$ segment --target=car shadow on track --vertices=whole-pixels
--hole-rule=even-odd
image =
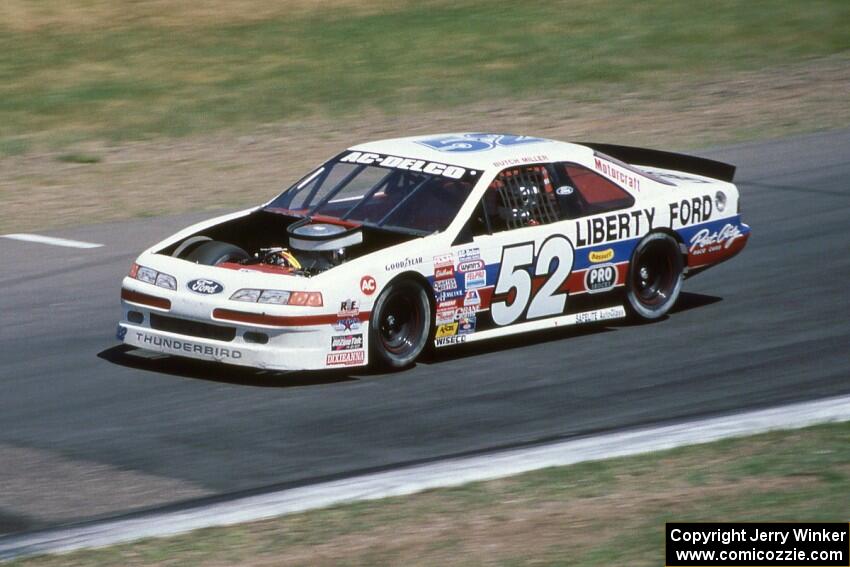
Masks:
[[[305,372],[285,372],[255,369],[238,366],[202,361],[166,355],[159,355],[124,345],[118,345],[98,353],[98,357],[111,363],[128,368],[193,379],[248,386],[274,388],[313,386],[354,381],[358,379],[338,370]]]
[[[320,371],[288,372],[254,369],[152,353],[124,345],[117,345],[101,352],[96,356],[111,363],[130,368],[187,378],[247,386],[273,388],[307,387],[356,381],[369,377],[389,376],[396,373],[367,368],[339,369]],[[573,326],[537,331],[531,333],[500,338],[439,350],[431,349],[422,355],[416,364],[438,365],[473,356],[562,340],[576,337],[617,331],[618,329],[655,323],[616,320],[600,324]],[[672,314],[710,305],[723,300],[719,297],[683,291]]]
[[[717,296],[688,292],[682,292],[675,306],[671,311],[672,314],[706,306],[722,301],[724,299]]]
[[[670,312],[670,315],[665,316],[655,321],[642,321],[629,318],[610,322],[609,326],[616,328],[623,328],[650,325],[662,322],[679,313],[707,306],[722,301],[722,297],[689,292],[682,292],[679,297],[676,304]]]
[[[446,349],[434,350],[420,358],[420,362],[424,364],[438,364],[471,356],[525,347],[531,344],[535,345],[564,340],[577,337],[603,333],[613,332],[621,328],[637,327],[659,323],[669,318],[666,316],[654,322],[637,321],[630,319],[614,320],[601,323],[573,326],[535,331],[526,334],[509,336]],[[687,292],[682,292],[671,314],[702,307],[722,301],[721,297]]]

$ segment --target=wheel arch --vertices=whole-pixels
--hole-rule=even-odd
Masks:
[[[665,234],[673,238],[677,243],[683,260],[683,264],[685,268],[685,273],[687,273],[688,257],[688,252],[687,247],[679,233],[668,227],[658,227],[648,232],[644,237],[648,236],[654,233],[660,233]]]
[[[408,279],[418,282],[426,291],[426,295],[428,298],[431,309],[432,315],[435,314],[436,304],[432,288],[426,277],[419,272],[412,270],[408,270],[395,275],[388,281],[384,287],[384,289],[394,282],[404,279]],[[434,321],[432,316],[432,328],[434,325]]]

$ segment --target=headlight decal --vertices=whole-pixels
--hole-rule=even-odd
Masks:
[[[321,292],[311,292],[279,290],[245,288],[238,290],[230,296],[230,300],[255,303],[268,304],[319,307],[323,306],[323,298]]]
[[[130,278],[166,289],[173,290],[177,290],[177,281],[175,277],[165,273],[143,266],[133,263],[128,274]]]

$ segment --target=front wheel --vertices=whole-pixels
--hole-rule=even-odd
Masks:
[[[215,266],[224,262],[236,262],[248,259],[250,258],[249,254],[241,248],[232,244],[211,240],[207,240],[202,243],[185,254],[185,259],[191,262],[206,265]]]
[[[684,263],[677,240],[665,233],[652,233],[642,240],[635,249],[629,268],[627,287],[627,296],[631,313],[640,319],[653,320],[664,317],[674,305],[682,288]]]
[[[423,286],[411,279],[402,279],[390,283],[377,300],[372,311],[369,334],[371,354],[375,362],[382,366],[394,369],[400,369],[412,364],[426,346],[430,334],[431,322],[431,311],[429,299]]]

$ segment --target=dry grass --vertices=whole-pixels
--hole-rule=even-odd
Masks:
[[[181,27],[213,26],[257,22],[276,18],[299,17],[317,12],[335,11],[350,12],[360,15],[394,11],[415,3],[411,0],[388,2],[377,0],[280,0],[273,2],[266,0],[206,0],[194,2],[182,0],[135,0],[131,1],[103,0],[3,0],[0,4],[0,26],[16,32],[32,32],[50,29],[66,32],[89,31],[119,28],[128,26]]]
[[[841,55],[757,72],[740,72],[712,81],[680,81],[658,89],[614,93],[582,103],[552,99],[478,103],[449,111],[410,111],[399,117],[371,111],[343,121],[315,118],[262,126],[249,136],[222,132],[211,135],[128,143],[84,142],[58,152],[32,153],[4,158],[0,163],[0,232],[25,231],[150,215],[236,207],[264,202],[315,164],[351,144],[370,139],[441,131],[490,130],[532,134],[567,140],[598,140],[671,148],[695,147],[850,125],[850,106],[845,95],[850,91],[850,56]],[[68,154],[87,156],[95,164],[61,161]]]

